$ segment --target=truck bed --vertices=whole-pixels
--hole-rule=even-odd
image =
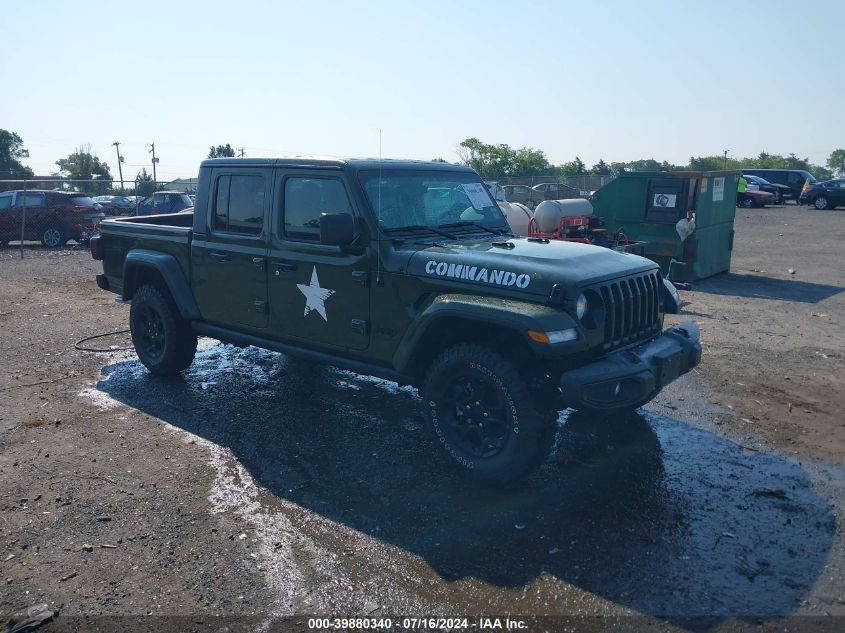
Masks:
[[[193,213],[183,213],[108,219],[101,222],[99,232],[104,237],[103,269],[111,287],[119,293],[123,283],[123,266],[129,250],[148,249],[160,253],[170,254],[176,259],[186,278],[190,280],[190,264],[193,217]]]

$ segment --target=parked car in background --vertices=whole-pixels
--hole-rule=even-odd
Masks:
[[[501,188],[504,190],[506,198],[508,202],[515,202],[523,204],[532,210],[541,202],[545,199],[542,193],[524,185],[505,185]]]
[[[176,213],[186,208],[194,206],[191,199],[185,192],[171,191],[160,191],[144,199],[138,207],[137,216],[173,213]]]
[[[836,179],[824,182],[815,182],[801,194],[799,201],[802,204],[808,204],[813,206],[817,209],[832,209],[838,206],[845,206],[845,179]]]
[[[111,213],[121,215],[130,215],[134,213],[137,205],[136,200],[134,196],[115,196],[115,198],[111,201],[110,208]]]
[[[773,194],[772,204],[781,204],[784,200],[792,195],[791,189],[785,185],[771,183],[763,178],[749,174],[743,173],[749,187],[753,185],[759,190]]]
[[[815,177],[809,172],[805,170],[775,169],[742,169],[743,175],[750,175],[762,178],[773,184],[779,184],[787,186],[789,188],[792,200],[799,201],[800,195],[806,181],[809,180],[811,184],[816,182]]]
[[[533,189],[541,193],[544,200],[555,200],[576,198],[580,197],[580,190],[560,183],[553,182],[551,183],[541,183],[534,186]]]
[[[757,189],[747,188],[746,191],[737,193],[737,206],[744,208],[761,208],[773,202],[774,197],[771,193]]]
[[[46,247],[58,247],[64,245],[69,239],[85,243],[97,229],[97,225],[105,216],[91,197],[83,193],[53,191],[31,190],[29,191],[11,191],[0,194],[0,244],[21,239],[22,223],[24,240],[39,240]]]
[[[484,183],[487,187],[490,193],[494,200],[498,202],[507,202],[506,194],[502,186],[495,181],[484,181]]]

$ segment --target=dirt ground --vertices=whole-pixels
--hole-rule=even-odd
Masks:
[[[178,381],[150,377],[131,352],[84,353],[72,346],[83,337],[127,328],[127,308],[92,282],[99,266],[83,250],[51,251],[29,246],[22,262],[14,248],[0,249],[0,609],[6,615],[43,602],[61,614],[46,630],[89,616],[163,616],[191,621],[225,615],[259,626],[286,615],[568,615],[597,630],[610,623],[732,630],[791,615],[820,616],[822,625],[845,617],[845,467],[845,390],[843,386],[845,287],[839,241],[845,234],[845,213],[789,207],[738,211],[732,272],[693,285],[683,316],[700,324],[704,343],[703,363],[636,415],[620,422],[617,439],[577,454],[568,445],[574,437],[589,437],[589,419],[562,415],[557,452],[537,474],[506,492],[481,489],[457,477],[425,428],[414,389],[331,368],[317,367],[253,348],[239,349],[203,338],[194,366]],[[90,345],[127,345],[125,334]]]
[[[842,239],[845,234],[845,213],[817,211],[791,205],[761,210],[737,209],[735,248],[730,275],[721,275],[694,284],[693,291],[683,294],[690,302],[681,318],[691,318],[701,326],[706,357],[698,371],[717,396],[717,402],[733,411],[732,420],[742,431],[786,452],[841,462],[845,445],[845,296],[845,269],[842,262]]]

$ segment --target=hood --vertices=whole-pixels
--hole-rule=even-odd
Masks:
[[[433,245],[412,255],[407,268],[408,273],[422,277],[462,283],[487,290],[504,289],[547,297],[556,283],[563,288],[567,296],[574,296],[575,289],[610,279],[644,272],[658,267],[654,262],[639,256],[587,244],[554,240],[542,242],[525,238],[512,238],[505,241],[491,239],[460,241],[454,243]]]

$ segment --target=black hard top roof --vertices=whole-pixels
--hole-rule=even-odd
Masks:
[[[203,160],[201,167],[251,166],[274,167],[312,167],[363,170],[373,169],[400,170],[435,170],[469,172],[474,172],[469,166],[430,161],[389,159],[367,158],[346,158],[311,156],[284,158],[219,158]]]

